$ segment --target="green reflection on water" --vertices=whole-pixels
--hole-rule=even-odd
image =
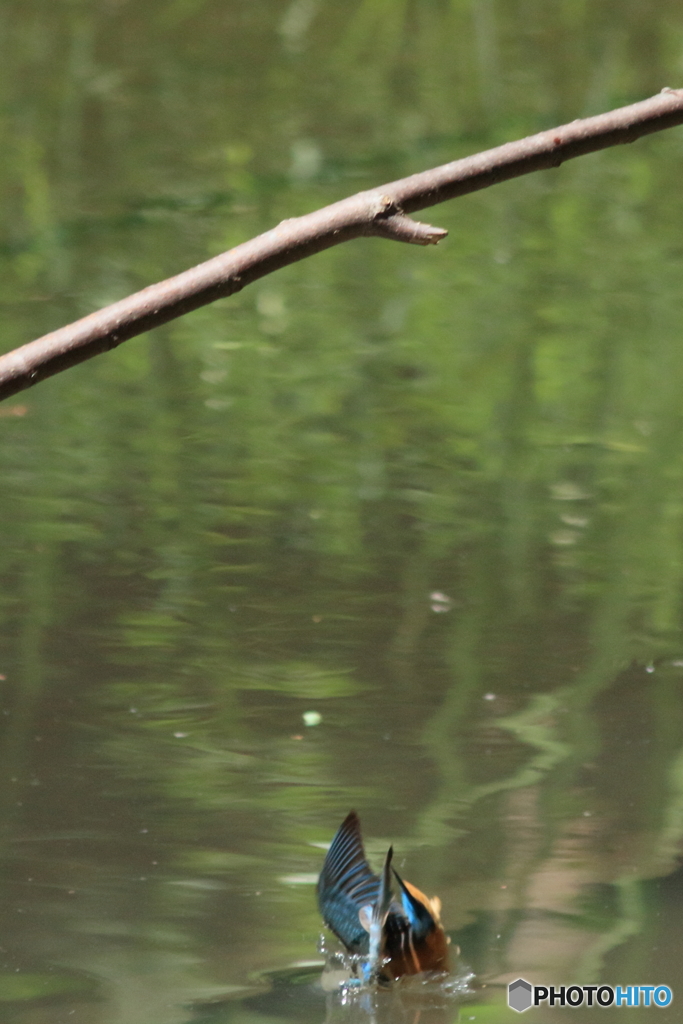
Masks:
[[[33,978],[47,965],[88,971],[104,985],[101,1004],[63,1003],[69,1021],[187,1021],[191,1001],[261,984],[253,973],[314,956],[320,924],[311,885],[327,842],[351,805],[361,812],[372,859],[392,842],[410,880],[443,898],[445,922],[493,996],[468,1008],[497,1020],[503,979],[676,983],[680,953],[681,738],[682,423],[680,130],[442,206],[428,218],[449,227],[449,241],[430,252],[365,240],[323,254],[1,405],[0,689],[5,725],[0,753],[6,970]],[[104,4],[7,1],[0,13],[0,88],[4,97],[0,309],[6,349],[242,240],[278,221],[373,184],[676,84],[680,17],[663,3],[643,11],[570,2],[524,9],[488,3],[173,2]],[[274,1010],[266,998],[231,1008],[251,1021]],[[36,1024],[44,1011],[19,998],[15,1018]],[[314,1002],[311,1013],[337,1020],[343,1009]]]

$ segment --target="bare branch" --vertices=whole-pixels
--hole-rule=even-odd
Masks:
[[[566,160],[618,144],[631,142],[644,135],[683,123],[683,90],[666,89],[650,99],[591,118],[579,120],[355,195],[310,214],[285,221],[269,231],[183,273],[145,289],[0,357],[0,400],[77,363],[114,348],[122,342],[224,296],[235,294],[248,284],[280,268],[352,238],[371,235],[422,245],[435,244],[448,232],[410,219],[409,213],[532,171],[558,166]]]

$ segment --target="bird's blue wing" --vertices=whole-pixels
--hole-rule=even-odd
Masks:
[[[346,818],[338,830],[327,853],[318,882],[318,901],[324,921],[350,951],[356,953],[368,953],[369,935],[359,922],[359,912],[363,907],[376,904],[379,895],[380,881],[370,868],[366,860],[358,816],[353,810]]]

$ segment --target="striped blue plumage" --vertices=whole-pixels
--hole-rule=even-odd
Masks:
[[[403,881],[391,865],[392,849],[387,852],[381,878],[372,871],[365,857],[358,815],[352,810],[339,828],[327,853],[317,885],[319,907],[325,922],[351,953],[370,956],[370,964],[365,973],[382,981],[428,970],[447,970],[447,940],[439,918],[440,900],[430,899],[409,883]],[[399,887],[400,902],[395,899],[391,891],[392,873]]]

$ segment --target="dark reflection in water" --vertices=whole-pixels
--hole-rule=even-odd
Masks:
[[[512,1016],[503,1003],[506,982],[670,984],[676,995],[683,951],[679,862],[683,829],[683,418],[681,134],[679,130],[439,207],[450,240],[432,252],[367,240],[332,250],[0,405],[0,901],[0,1019],[19,1024],[187,1024],[191,1021],[498,1021]],[[0,37],[3,132],[0,321],[8,348],[298,214],[355,190],[676,84],[681,13],[661,1],[641,9],[575,2],[526,8],[483,2],[384,5],[378,2],[151,0],[135,4],[6,0]],[[398,871],[443,901],[443,919],[475,977],[470,995],[445,1000],[421,987],[348,997],[324,992],[310,975],[321,927],[313,890],[326,842],[352,806],[361,813],[373,864],[394,844]],[[665,1024],[678,1020],[674,1007],[637,1013]]]

